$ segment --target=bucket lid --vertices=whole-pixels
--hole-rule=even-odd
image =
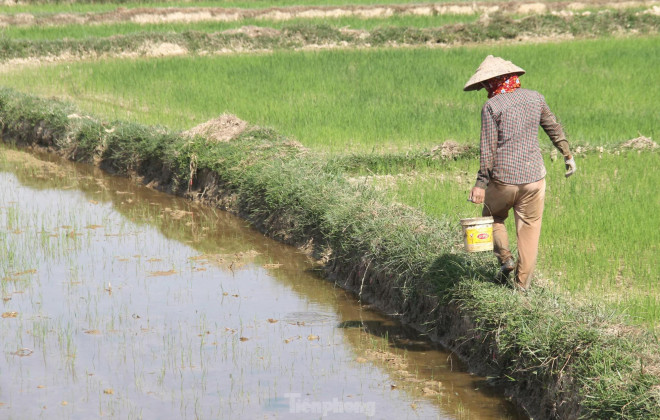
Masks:
[[[495,221],[494,220],[492,216],[489,216],[485,217],[479,217],[463,219],[460,220],[461,225],[470,225],[487,224],[491,224]]]

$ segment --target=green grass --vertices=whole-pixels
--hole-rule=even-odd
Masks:
[[[201,0],[179,1],[146,1],[142,2],[138,1],[109,0],[103,1],[76,1],[66,2],[45,0],[41,2],[22,2],[27,4],[8,6],[0,6],[0,13],[51,13],[72,12],[76,13],[91,12],[105,12],[114,10],[118,7],[131,8],[154,7],[210,7],[243,8],[251,9],[258,8],[301,6],[325,6],[370,5],[376,4],[389,5],[419,3],[424,3],[414,0],[380,0],[376,3],[369,0],[281,0],[277,1],[269,0],[223,0],[215,1]],[[467,0],[438,0],[433,3],[473,3]],[[496,2],[496,0],[484,0]],[[554,2],[559,0],[550,0]]]
[[[471,144],[478,142],[480,109],[485,99],[483,92],[462,92],[464,83],[487,54],[502,55],[529,71],[522,79],[523,87],[539,90],[562,122],[572,144],[608,145],[642,135],[657,138],[658,117],[656,106],[660,91],[656,69],[660,67],[660,37],[612,38],[532,45],[485,46],[445,50],[423,48],[325,51],[317,52],[278,52],[266,54],[101,61],[22,69],[6,74],[4,83],[23,91],[70,98],[89,111],[105,116],[168,126],[174,129],[185,129],[229,111],[248,121],[292,135],[307,146],[332,152],[401,151],[427,148],[449,139]]]
[[[660,252],[660,240],[656,234],[660,228],[660,223],[655,215],[660,207],[660,198],[653,192],[660,181],[660,171],[646,170],[660,165],[660,152],[622,151],[618,153],[591,153],[577,156],[578,173],[570,179],[563,178],[564,162],[545,160],[548,171],[546,201],[538,267],[542,283],[570,293],[582,300],[596,300],[613,304],[619,312],[629,314],[636,323],[653,328],[660,320],[660,266],[655,263]],[[462,218],[480,216],[481,207],[465,201],[474,183],[478,160],[449,161],[444,168],[434,168],[412,175],[395,178],[380,177],[372,182],[389,190],[392,198],[420,209],[435,217],[452,217],[457,221]],[[512,211],[507,226],[511,243],[515,246],[515,232]]]
[[[314,25],[326,25],[341,28],[345,28],[369,30],[385,26],[392,27],[404,27],[427,28],[456,23],[472,22],[477,20],[478,15],[452,15],[414,16],[397,15],[385,18],[371,18],[367,19],[355,17],[319,18],[301,18],[277,21],[260,19],[246,19],[230,22],[163,23],[158,24],[116,23],[97,25],[62,25],[41,27],[37,26],[8,26],[0,29],[0,37],[7,39],[40,40],[77,39],[81,40],[92,37],[98,38],[141,33],[155,33],[172,32],[179,33],[191,30],[208,33],[218,32],[248,26],[254,26],[281,29],[301,24]]]

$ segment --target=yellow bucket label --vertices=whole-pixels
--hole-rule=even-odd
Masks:
[[[471,245],[476,244],[488,243],[492,242],[492,226],[480,226],[466,229],[467,243]]]
[[[492,227],[493,221],[492,217],[482,217],[480,218],[462,219],[461,222],[463,229],[465,248],[466,252],[470,252],[493,251],[493,232]]]

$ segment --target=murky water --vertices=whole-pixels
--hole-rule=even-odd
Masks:
[[[521,418],[511,405],[485,386],[484,379],[464,373],[457,359],[398,324],[358,303],[354,297],[319,277],[315,265],[296,250],[265,238],[235,217],[142,187],[126,179],[106,176],[95,168],[60,162],[56,165],[22,152],[0,148],[0,260],[1,296],[0,418],[19,419],[159,418],[252,419],[264,418],[495,419]]]

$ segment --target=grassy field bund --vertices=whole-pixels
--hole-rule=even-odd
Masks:
[[[275,3],[271,0],[220,0],[216,1],[202,0],[169,0],[161,1],[143,0],[73,0],[66,2],[59,0],[29,0],[15,3],[9,1],[0,7],[0,12],[7,13],[59,13],[63,12],[86,13],[90,12],[97,13],[117,10],[117,5],[127,9],[137,8],[196,7],[213,7],[246,9],[300,6],[339,6],[372,5],[376,3],[366,0],[282,0]],[[418,3],[412,0],[385,0],[377,2],[377,5],[396,5]],[[439,4],[464,4],[473,2],[464,0],[442,0],[434,3]],[[496,0],[487,0],[481,3],[489,4],[500,3]],[[549,0],[546,4],[557,3],[561,0]],[[512,3],[523,3],[518,0]]]
[[[657,139],[660,55],[659,18],[638,8],[559,17],[553,13],[525,16],[499,15],[484,23],[480,15],[393,16],[371,20],[352,17],[285,21],[243,20],[222,23],[61,25],[42,28],[28,25],[3,29],[0,45],[2,85],[12,88],[0,90],[0,124],[4,141],[46,147],[75,160],[98,164],[111,171],[141,178],[168,191],[201,199],[240,214],[270,236],[301,246],[313,239],[313,254],[323,259],[329,277],[360,293],[461,353],[476,370],[490,375],[537,418],[660,418],[660,364],[656,331],[660,316],[660,241],[656,237],[660,200],[655,193],[660,152],[651,139]],[[578,174],[565,181],[561,159],[555,161],[544,133],[540,140],[547,154],[548,192],[536,289],[523,296],[489,282],[497,268],[489,255],[469,255],[460,250],[459,218],[478,215],[477,208],[465,202],[478,165],[479,112],[485,95],[461,92],[462,85],[486,54],[502,55],[527,69],[522,86],[541,91],[563,124],[577,157]],[[212,144],[202,138],[186,139],[179,132],[228,111],[253,124],[232,142]],[[4,13],[100,13],[116,7],[108,4],[43,5],[3,7]],[[146,44],[185,46],[176,57],[156,57],[143,48]],[[264,37],[225,33],[252,24],[275,31]],[[520,42],[533,33],[560,36],[547,42]],[[472,320],[469,328],[456,330],[454,321],[464,314]],[[443,158],[441,144],[451,145],[461,153]],[[119,60],[121,49],[136,53]],[[616,27],[621,36],[606,36]],[[363,35],[352,38],[346,28]]]

